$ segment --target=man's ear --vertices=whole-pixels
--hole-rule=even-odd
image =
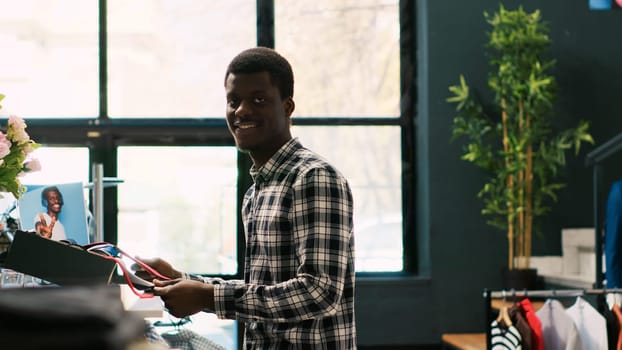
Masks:
[[[295,108],[295,103],[293,100],[293,98],[289,97],[283,103],[283,104],[285,111],[287,117],[291,117],[292,114]]]

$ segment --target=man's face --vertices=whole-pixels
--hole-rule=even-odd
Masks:
[[[59,213],[61,211],[62,203],[59,193],[55,191],[49,191],[46,195],[46,199],[48,204],[47,206],[48,210],[55,213]]]
[[[282,99],[278,88],[273,85],[267,72],[246,74],[229,74],[225,83],[226,96],[227,100],[226,115],[228,127],[235,140],[237,147],[242,151],[249,152],[255,163],[262,163],[266,161],[286,142],[291,138],[290,129],[290,117],[294,108],[294,104],[291,98]]]

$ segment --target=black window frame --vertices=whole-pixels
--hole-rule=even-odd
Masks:
[[[117,177],[117,147],[122,146],[235,146],[234,141],[229,133],[224,119],[206,118],[110,118],[108,114],[107,57],[107,0],[99,0],[99,115],[94,119],[50,118],[33,119],[28,121],[28,130],[33,139],[45,146],[54,147],[88,147],[91,164],[102,163],[105,177]],[[401,130],[403,245],[404,268],[402,272],[357,272],[357,276],[417,275],[418,271],[415,228],[416,170],[415,147],[416,67],[415,1],[399,0],[400,37],[400,117],[317,117],[294,118],[293,124],[303,126],[399,126]],[[256,0],[257,46],[274,47],[274,0]],[[104,189],[104,241],[117,242],[118,211],[116,187]],[[248,170],[251,164],[247,155],[238,155],[238,210],[245,191],[252,183]],[[232,277],[241,277],[244,255],[244,241],[243,226],[238,214],[237,242],[238,272]]]

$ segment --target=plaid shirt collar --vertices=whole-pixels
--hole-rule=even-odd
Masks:
[[[275,153],[265,164],[258,169],[252,166],[249,172],[254,182],[267,182],[281,171],[282,171],[286,161],[291,158],[296,151],[302,148],[302,145],[297,138],[292,138],[283,145]]]

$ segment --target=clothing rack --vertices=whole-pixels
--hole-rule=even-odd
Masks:
[[[491,349],[491,342],[492,336],[490,326],[492,319],[491,317],[492,313],[492,299],[502,299],[535,298],[555,298],[574,297],[590,295],[598,296],[598,305],[597,309],[602,313],[605,309],[606,302],[605,295],[613,293],[622,293],[622,288],[594,288],[592,289],[558,289],[536,290],[514,290],[516,289],[507,290],[491,291],[484,288],[483,295],[485,302],[485,309],[486,349]]]

